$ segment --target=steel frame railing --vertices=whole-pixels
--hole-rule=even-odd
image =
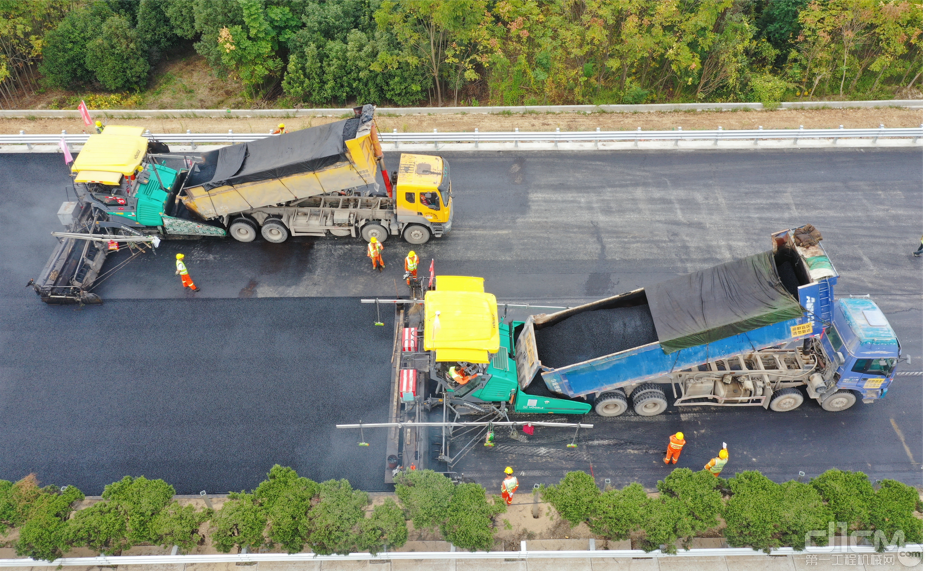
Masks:
[[[913,128],[886,128],[882,126],[875,129],[817,129],[787,129],[725,130],[720,127],[716,130],[685,131],[681,129],[669,131],[613,131],[597,131],[545,132],[481,132],[477,129],[472,132],[451,132],[411,133],[383,132],[378,135],[384,144],[393,144],[394,148],[399,148],[400,144],[431,143],[471,143],[478,148],[480,143],[541,143],[558,143],[592,142],[596,144],[608,142],[675,141],[710,141],[753,140],[756,145],[761,140],[791,140],[798,144],[799,140],[820,139],[830,139],[835,143],[840,139],[871,139],[875,145],[880,139],[896,138],[911,138],[914,145],[923,137],[923,127]],[[254,141],[273,135],[235,133],[231,130],[225,133],[152,134],[146,130],[146,136],[165,143],[184,144],[194,147],[205,144],[229,144]],[[30,134],[21,131],[18,135],[0,135],[0,145],[57,145],[62,139],[69,145],[81,145],[87,141],[88,134]]]
[[[647,552],[640,550],[605,550],[527,551],[524,540],[519,551],[473,552],[451,550],[442,552],[386,552],[373,555],[369,553],[353,553],[346,555],[319,555],[311,553],[251,553],[195,555],[113,556],[102,555],[97,557],[63,558],[52,561],[25,559],[0,559],[0,567],[112,566],[119,565],[166,565],[220,563],[252,564],[262,562],[360,561],[423,560],[494,560],[625,558],[663,558],[680,559],[696,557],[787,556],[839,557],[878,554],[873,546],[840,546],[808,547],[802,551],[796,551],[791,548],[775,548],[768,554],[748,548],[718,548],[679,550],[673,555],[657,551]],[[898,557],[901,552],[909,555],[923,553],[922,544],[908,544],[901,547],[889,547],[881,555]]]

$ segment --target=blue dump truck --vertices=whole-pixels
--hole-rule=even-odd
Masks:
[[[631,406],[638,415],[653,416],[666,410],[670,393],[676,406],[758,406],[781,412],[795,409],[807,398],[817,401],[826,411],[848,410],[859,399],[868,404],[885,396],[894,378],[900,353],[899,341],[879,307],[868,298],[834,299],[838,274],[820,242],[823,237],[809,225],[772,234],[772,250],[553,314],[532,315],[523,323],[508,324],[508,343],[515,359],[520,390],[526,394],[586,400],[600,416],[618,416]]]

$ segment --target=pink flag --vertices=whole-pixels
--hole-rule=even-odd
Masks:
[[[66,140],[63,137],[59,142],[59,146],[61,150],[64,155],[64,157],[66,164],[70,164],[73,160],[72,156],[69,150]]]
[[[433,286],[433,283],[435,278],[434,261],[432,258],[429,269],[430,275],[429,284],[428,286],[430,290]]]
[[[92,123],[88,108],[82,99],[78,107],[78,108],[84,123],[86,126],[90,126]]]

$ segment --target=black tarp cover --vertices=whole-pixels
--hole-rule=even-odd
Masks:
[[[773,252],[765,252],[679,277],[644,288],[662,349],[668,354],[685,348],[707,344],[714,341],[801,316],[803,311],[797,300],[791,296],[781,282],[775,269]]]
[[[207,191],[218,187],[285,177],[296,174],[322,169],[343,160],[347,151],[345,140],[356,138],[359,119],[353,118],[313,128],[300,130],[247,143],[238,144],[201,154],[199,165],[189,175],[185,186],[189,188],[201,186]]]

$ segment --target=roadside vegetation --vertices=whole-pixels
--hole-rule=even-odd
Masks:
[[[920,98],[923,85],[922,0],[424,0],[343,0],[335,3],[312,0],[0,0],[0,106],[10,108],[40,99],[49,107],[72,108],[83,98],[92,109],[137,109],[157,102],[168,108],[203,101],[205,105],[266,107],[339,106],[361,102],[398,106],[591,104],[689,102],[762,102],[770,105],[787,100]],[[173,63],[196,58],[216,80],[199,80],[192,86]],[[188,97],[205,86],[223,93],[223,97]],[[164,97],[166,87],[177,97]]]
[[[254,491],[231,493],[218,509],[199,509],[176,500],[174,488],[162,480],[127,477],[105,487],[101,500],[89,503],[76,487],[41,486],[32,474],[15,483],[0,480],[0,547],[13,547],[17,555],[51,561],[78,547],[116,556],[138,545],[176,546],[185,554],[209,543],[219,552],[272,550],[296,553],[305,550],[320,554],[375,553],[404,546],[412,530],[432,533],[462,549],[474,551],[500,549],[498,531],[513,528],[509,520],[496,521],[508,511],[501,497],[474,483],[454,484],[446,476],[427,470],[401,473],[397,478],[395,497],[382,497],[373,502],[367,493],[353,488],[345,479],[318,483],[300,476],[292,469],[275,465]],[[864,473],[830,470],[806,483],[791,481],[778,485],[755,470],[743,472],[729,479],[716,478],[707,472],[676,469],[657,484],[658,494],[648,494],[638,482],[621,489],[600,490],[591,476],[583,472],[568,472],[559,484],[542,488],[541,499],[553,507],[568,528],[583,523],[598,538],[614,541],[631,540],[634,548],[675,553],[679,544],[688,549],[695,537],[725,537],[729,545],[767,551],[781,546],[803,550],[809,531],[817,544],[827,543],[830,524],[838,533],[869,532],[873,546],[882,551],[891,542],[922,543],[922,504],[917,489],[892,480],[881,480],[874,486]]]

